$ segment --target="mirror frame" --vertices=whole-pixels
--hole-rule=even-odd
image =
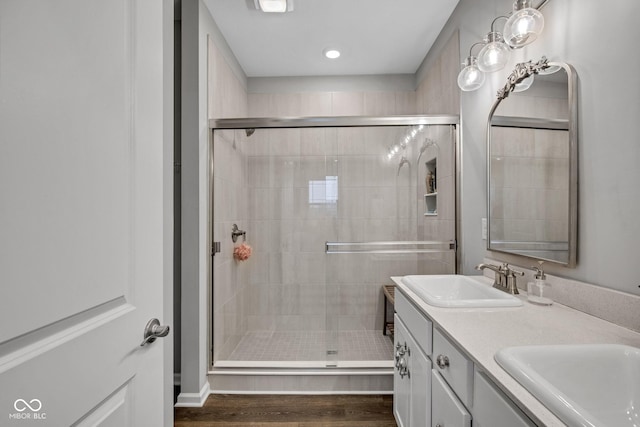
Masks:
[[[530,61],[516,64],[514,69],[507,79],[507,83],[497,92],[497,98],[490,111],[488,119],[486,148],[487,162],[487,250],[506,253],[556,263],[573,268],[577,262],[578,201],[578,109],[577,90],[578,86],[576,70],[569,64],[561,62],[550,62],[543,56],[539,61],[535,62]],[[560,67],[566,72],[568,84],[568,97],[569,167],[569,195],[568,224],[568,258],[567,262],[527,255],[504,248],[496,248],[491,246],[491,204],[491,159],[490,152],[492,119],[496,110],[503,100],[507,98],[518,83],[530,76],[553,67]],[[536,119],[529,119],[522,122],[529,122],[529,127],[535,127]]]

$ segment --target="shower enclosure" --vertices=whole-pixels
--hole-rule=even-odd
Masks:
[[[396,117],[342,117],[263,119],[228,119],[212,121],[212,267],[212,368],[333,368],[352,367],[391,368],[394,350],[388,332],[383,332],[385,300],[381,286],[390,284],[390,277],[411,274],[451,274],[456,272],[456,189],[458,117],[452,116],[404,116]],[[234,248],[244,242],[253,248],[247,260],[234,259]],[[245,234],[232,241],[234,225]]]

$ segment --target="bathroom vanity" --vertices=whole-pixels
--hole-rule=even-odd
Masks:
[[[524,295],[516,296],[524,303],[519,307],[449,308],[430,305],[398,277],[393,277],[396,286],[396,315],[394,389],[394,414],[399,427],[430,426],[434,427],[465,426],[483,427],[556,426],[566,425],[511,376],[495,361],[494,356],[499,350],[509,347],[530,345],[611,343],[640,347],[640,334],[559,304],[541,306],[528,303]],[[485,277],[473,277],[490,287],[492,281]]]

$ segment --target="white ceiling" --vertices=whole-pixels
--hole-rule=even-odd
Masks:
[[[286,14],[260,12],[253,7],[253,0],[203,0],[248,77],[359,75],[414,74],[457,4],[459,0],[295,0],[295,10]],[[341,49],[342,56],[335,60],[326,59],[321,52],[328,47]]]

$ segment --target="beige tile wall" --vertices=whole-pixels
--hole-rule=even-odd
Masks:
[[[248,140],[247,177],[249,200],[249,233],[255,252],[250,268],[247,305],[248,325],[251,330],[314,330],[336,327],[344,329],[372,329],[381,327],[383,306],[379,287],[392,275],[416,272],[417,260],[339,254],[326,256],[325,241],[367,241],[416,239],[415,216],[417,201],[410,196],[415,193],[415,183],[407,168],[397,177],[398,159],[387,160],[386,151],[391,142],[404,136],[405,129],[391,128],[330,128],[325,129],[303,129],[259,130]],[[334,204],[312,204],[309,200],[309,180],[323,180],[328,176],[338,176],[338,201]]]
[[[460,69],[459,38],[457,30],[446,43],[437,59],[429,66],[423,79],[419,84],[416,93],[416,106],[418,114],[449,114],[460,115],[460,106],[459,91],[457,87],[457,76]]]
[[[430,127],[425,136],[437,142],[437,149],[431,148],[427,149],[420,160],[417,192],[417,198],[423,198],[425,191],[425,180],[427,172],[424,162],[437,156],[437,196],[438,216],[425,216],[418,212],[423,217],[418,222],[418,237],[423,240],[448,241],[455,239],[456,222],[455,213],[455,152],[454,139],[451,133],[454,129],[447,126]],[[459,41],[458,34],[456,31],[446,43],[437,59],[428,68],[416,91],[417,114],[448,114],[459,115],[460,103],[456,80],[459,69]],[[456,261],[453,253],[432,254],[433,262],[422,264],[420,274],[450,274],[455,272]],[[422,207],[426,203],[422,200]]]
[[[412,91],[386,91],[366,92],[359,91],[355,92],[307,92],[285,93],[250,93],[248,98],[249,102],[249,117],[286,117],[323,116],[402,115],[415,114],[416,93]]]
[[[235,223],[241,228],[245,228],[247,224],[248,201],[245,196],[247,173],[246,135],[243,131],[216,131],[214,138],[214,155],[213,230],[214,240],[221,242],[221,252],[215,255],[213,265],[214,294],[213,315],[214,339],[214,361],[227,356],[233,349],[247,328],[245,301],[247,297],[249,271],[248,264],[235,261],[232,256],[234,244],[231,239],[231,225]],[[209,85],[213,85],[208,101],[209,118],[238,117],[247,116],[247,95],[242,83],[233,72],[214,43],[210,42],[208,55],[209,73]]]

